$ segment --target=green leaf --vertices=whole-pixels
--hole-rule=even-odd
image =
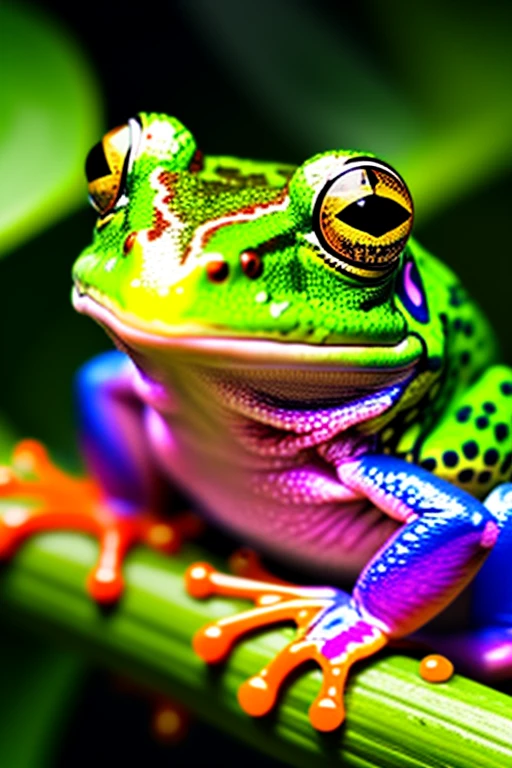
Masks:
[[[469,6],[465,0],[453,0],[449,3],[438,0],[430,0],[412,4],[403,0],[391,0],[384,4],[375,0],[370,4],[376,24],[387,41],[390,54],[403,77],[403,93],[424,127],[423,135],[416,145],[405,144],[396,161],[410,183],[423,216],[429,216],[476,188],[512,170],[512,102],[509,96],[512,76],[512,58],[510,54],[510,30],[512,23],[512,4],[494,0]]]
[[[333,27],[317,11],[313,4],[294,0],[261,0],[257,3],[245,4],[230,0],[212,3],[207,0],[197,0],[193,3],[181,2],[183,11],[228,70],[228,74],[239,86],[245,97],[251,99],[283,135],[294,149],[307,154],[343,147],[359,148],[390,155],[403,143],[414,144],[422,130],[406,100],[390,80],[362,34],[360,40],[349,25]],[[396,132],[397,121],[403,126],[399,137]]]
[[[0,465],[6,464],[10,461],[12,449],[15,441],[15,431],[4,417],[4,416],[0,414]]]
[[[0,701],[0,765],[12,768],[40,768],[51,763],[57,740],[66,724],[69,707],[82,676],[83,663],[77,655],[51,647],[26,633],[22,634],[6,624],[4,619],[1,626]]]
[[[85,199],[86,189],[83,172],[84,156],[101,134],[101,112],[97,87],[88,65],[68,33],[33,7],[3,3],[0,7],[0,108],[2,116],[0,123],[0,254],[5,253],[75,208]]]

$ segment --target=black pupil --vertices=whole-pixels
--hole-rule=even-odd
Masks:
[[[380,196],[374,193],[364,197],[351,204],[335,215],[340,221],[356,229],[367,233],[375,237],[380,237],[404,223],[411,216],[410,212],[398,203],[389,198]]]
[[[111,171],[105,154],[103,144],[102,142],[98,142],[90,151],[88,154],[85,165],[85,171],[88,182],[90,183],[100,178],[110,175]]]

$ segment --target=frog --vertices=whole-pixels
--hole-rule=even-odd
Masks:
[[[116,347],[85,364],[76,377],[80,444],[89,475],[74,479],[54,465],[41,443],[23,440],[0,477],[0,495],[36,499],[33,509],[9,509],[0,526],[0,555],[12,555],[22,540],[37,531],[70,527],[99,537],[99,560],[87,579],[87,590],[98,603],[116,603],[123,590],[122,563],[127,549],[140,542],[169,553],[195,526],[188,515],[172,515],[172,492],[185,493],[205,520],[266,555],[308,574],[309,584],[351,582],[351,591],[335,586],[298,586],[284,580],[219,572],[207,563],[194,563],[185,574],[185,588],[198,599],[217,594],[253,599],[256,607],[211,623],[196,634],[193,648],[209,664],[225,659],[234,643],[252,629],[292,620],[298,628],[294,639],[239,689],[239,703],[251,716],[263,716],[275,706],[281,688],[292,669],[312,659],[323,669],[323,684],[309,711],[310,723],[321,732],[337,729],[345,718],[343,695],[351,665],[396,641],[414,635],[471,588],[471,615],[467,629],[445,638],[445,647],[464,667],[491,678],[510,675],[512,668],[512,433],[512,370],[502,362],[490,323],[453,272],[412,237],[414,205],[405,180],[390,164],[365,151],[325,150],[298,165],[203,154],[191,132],[177,119],[160,113],[142,113],[104,135],[85,161],[89,198],[97,217],[92,239],[73,265],[74,309],[99,323]]]

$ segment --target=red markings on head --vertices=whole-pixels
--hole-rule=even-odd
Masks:
[[[203,154],[201,150],[197,149],[194,154],[190,162],[188,170],[193,173],[199,172],[199,171],[203,170],[204,164],[204,158]]]
[[[175,192],[174,186],[178,178],[178,173],[169,171],[162,171],[158,176],[158,182],[163,185],[170,195],[170,200],[174,196]]]
[[[162,212],[155,208],[154,217],[153,229],[148,230],[147,237],[149,241],[153,241],[160,237],[166,229],[170,228],[170,222],[166,220]]]

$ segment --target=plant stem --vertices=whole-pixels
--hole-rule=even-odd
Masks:
[[[387,655],[359,666],[352,674],[346,695],[347,722],[339,731],[326,735],[318,734],[309,724],[307,711],[319,688],[320,671],[308,670],[293,681],[282,698],[276,714],[256,721],[243,713],[236,700],[237,687],[256,672],[292,637],[288,628],[267,631],[240,643],[223,666],[209,669],[191,650],[191,637],[202,624],[247,606],[238,601],[215,598],[201,602],[188,597],[182,586],[182,574],[191,561],[208,559],[208,553],[188,546],[176,557],[168,558],[140,547],[132,552],[125,563],[126,592],[119,604],[109,611],[102,610],[87,597],[83,584],[97,554],[96,543],[84,536],[64,533],[40,535],[28,541],[0,576],[0,598],[3,610],[10,608],[23,617],[79,644],[87,655],[182,701],[201,717],[256,748],[294,766],[342,765],[363,768],[467,768],[475,766],[493,768],[512,766],[512,703],[510,697],[457,675],[448,684],[430,685],[418,677],[418,661],[401,655]]]

